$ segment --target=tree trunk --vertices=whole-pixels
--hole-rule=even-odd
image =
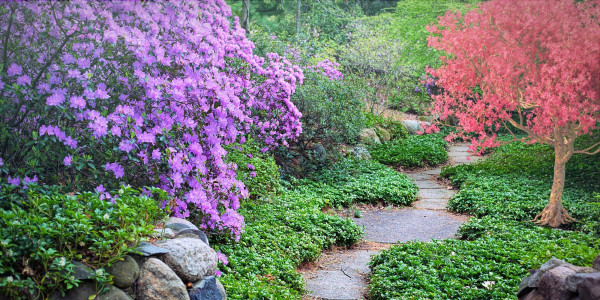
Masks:
[[[532,220],[539,225],[547,225],[553,227],[559,227],[559,226],[576,220],[570,216],[562,204],[562,196],[565,180],[565,170],[566,164],[572,155],[572,144],[564,143],[560,140],[564,137],[559,136],[554,146],[555,154],[554,175],[550,198],[548,205]]]
[[[250,0],[243,0],[242,10],[241,21],[241,27],[246,30],[246,31],[249,35],[249,13],[250,7],[249,9],[250,4]]]
[[[301,4],[301,0],[297,0],[296,5],[296,36],[300,35],[299,34],[300,26],[300,20]]]

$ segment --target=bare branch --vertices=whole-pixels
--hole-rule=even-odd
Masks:
[[[14,17],[14,13],[16,9],[16,6],[13,6],[11,12],[9,19],[9,23],[4,36],[3,43],[3,51],[2,58],[3,66],[2,73],[6,73],[8,67],[7,66],[8,45],[8,41],[13,22]]]
[[[580,153],[584,154],[593,155],[599,153],[600,153],[600,142],[597,143],[585,149],[579,150],[574,151],[574,153]],[[591,152],[591,149],[598,147],[596,150],[592,151]]]

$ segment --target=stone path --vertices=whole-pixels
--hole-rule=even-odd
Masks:
[[[420,188],[418,200],[409,208],[398,208],[367,211],[363,211],[363,217],[352,219],[359,225],[364,226],[365,232],[364,241],[355,248],[344,251],[324,254],[318,265],[318,269],[304,273],[306,288],[310,291],[306,299],[364,299],[367,292],[368,284],[367,279],[370,272],[368,265],[371,256],[395,243],[401,243],[414,240],[423,241],[452,238],[462,223],[466,221],[466,216],[450,213],[446,209],[449,200],[455,192],[437,180],[442,168],[405,173]],[[450,164],[473,163],[480,157],[471,157],[467,159],[467,146],[461,145],[453,145],[449,149]]]

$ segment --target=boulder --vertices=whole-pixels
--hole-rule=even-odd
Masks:
[[[65,296],[61,296],[60,293],[56,292],[49,297],[50,300],[88,300],[91,296],[98,295],[93,299],[100,300],[134,300],[132,298],[116,287],[111,285],[108,286],[108,291],[102,294],[97,295],[96,286],[96,282],[86,282],[78,284],[80,285],[69,290],[65,294]]]
[[[79,284],[77,287],[74,287],[66,292],[64,296],[61,296],[59,292],[54,293],[48,298],[51,300],[88,300],[90,296],[95,295],[96,293],[96,284],[92,282],[84,282]]]
[[[219,285],[222,287],[218,281],[214,276],[209,276],[198,282],[193,285],[193,289],[189,292],[191,300],[220,300],[227,299],[223,287],[223,290],[220,289]]]
[[[377,135],[377,134],[373,128],[365,128],[363,129],[362,129],[359,135],[360,142],[371,145],[377,144],[381,144],[381,141]]]
[[[403,120],[402,122],[406,128],[409,134],[418,134],[418,132],[424,132],[424,128],[420,125],[424,123],[426,126],[430,126],[431,124],[430,122],[426,122],[417,120]]]
[[[538,287],[539,283],[546,272],[556,267],[567,264],[567,263],[559,259],[553,258],[550,259],[550,260],[540,266],[540,268],[535,270],[531,271],[531,275],[527,285],[530,287]]]
[[[520,297],[517,299],[522,300],[546,300],[538,291],[534,289],[523,297]]]
[[[208,245],[209,245],[209,242],[205,233],[202,231],[194,229],[185,229],[179,232],[178,232],[175,238],[194,238],[202,240],[202,241]]]
[[[161,258],[182,280],[188,282],[196,282],[204,277],[214,275],[217,267],[217,257],[216,252],[205,243],[199,239],[195,238],[179,238],[157,242],[157,245],[170,251]]]
[[[353,148],[351,152],[354,157],[365,160],[371,160],[372,158],[369,151],[364,147],[362,146],[357,146]]]
[[[573,294],[566,289],[566,278],[570,275],[576,273],[571,269],[564,266],[557,266],[545,272],[540,281],[538,288],[538,292],[547,299],[565,300],[573,298]]]
[[[173,223],[171,224],[165,225],[165,228],[171,230],[176,234],[177,233],[180,231],[187,229],[197,229],[195,228],[183,223]]]
[[[146,257],[160,255],[167,254],[169,251],[166,249],[161,248],[147,242],[140,242],[140,243],[136,249],[137,251],[141,253],[142,256]]]
[[[190,228],[198,230],[198,228],[192,223],[191,222],[184,219],[173,217],[171,217],[165,221],[164,226],[165,228],[169,228],[169,225],[178,224],[183,224],[187,226],[186,228]]]
[[[175,235],[174,231],[172,229],[168,228],[155,228],[152,237],[157,238],[173,238]]]
[[[530,276],[526,277],[521,281],[517,294],[517,297],[521,298],[522,297],[534,290],[535,288],[529,286]]]
[[[173,217],[169,217],[164,223],[165,226],[173,224],[184,224],[191,228],[198,229],[193,223],[185,219],[181,218]]]
[[[579,299],[600,299],[600,272],[596,273],[580,273],[569,275],[566,279],[565,286],[568,291],[579,294]]]
[[[140,275],[137,282],[137,299],[143,300],[160,299],[175,299],[188,300],[190,299],[185,285],[175,272],[168,267],[165,263],[155,258],[149,258],[141,268]]]
[[[120,289],[116,287],[111,285],[108,291],[100,295],[95,299],[100,300],[133,300],[133,298],[128,295],[123,291]]]
[[[313,146],[313,150],[315,155],[315,158],[320,162],[325,162],[327,159],[327,153],[325,148],[322,144],[318,143]]]
[[[383,128],[384,127],[376,126],[375,129],[377,134],[381,141],[389,141],[391,140],[391,136],[390,132]]]
[[[70,274],[72,276],[76,279],[79,280],[92,280],[95,276],[92,270],[88,267],[82,263],[77,261],[72,261],[70,262],[74,265],[73,270]]]
[[[107,268],[107,272],[113,276],[113,284],[118,287],[122,288],[126,288],[132,285],[139,275],[139,267],[136,261],[135,261],[131,256],[127,255],[123,257],[123,260],[115,262],[111,266]]]

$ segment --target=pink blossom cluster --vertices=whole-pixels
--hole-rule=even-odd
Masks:
[[[1,36],[10,29],[9,42],[0,44],[0,53],[6,50],[6,73],[0,74],[0,94],[9,100],[16,114],[3,121],[5,127],[20,134],[38,133],[42,136],[54,136],[71,150],[64,160],[64,168],[93,149],[106,149],[113,152],[115,160],[104,162],[104,169],[127,184],[128,179],[144,177],[173,196],[170,209],[177,217],[200,216],[204,229],[229,230],[238,238],[243,224],[243,217],[237,213],[241,198],[248,196],[244,184],[236,179],[233,166],[223,160],[227,153],[223,145],[235,142],[244,143],[244,135],[253,133],[271,147],[285,145],[301,133],[301,114],[289,99],[303,79],[302,69],[277,54],[270,54],[264,59],[253,54],[254,45],[247,39],[236,18],[231,22],[231,11],[224,0],[135,2],[131,1],[97,2],[76,0],[67,2],[3,2],[5,13],[0,14]]]

